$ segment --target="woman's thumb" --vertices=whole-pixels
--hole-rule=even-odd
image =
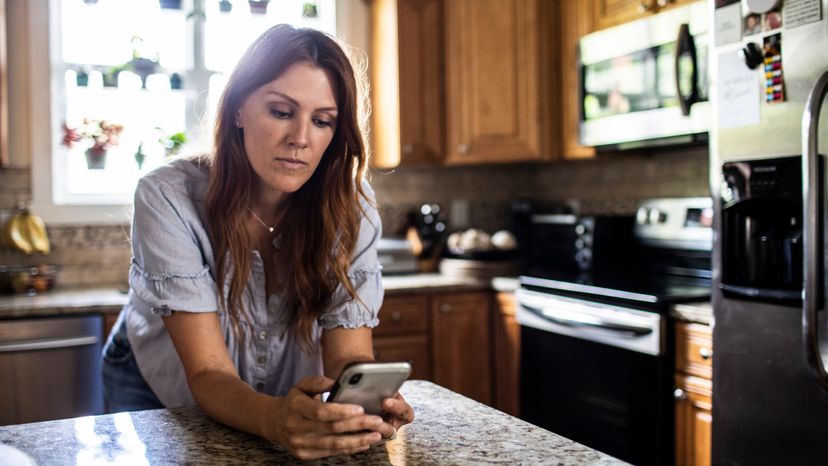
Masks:
[[[334,384],[334,380],[328,378],[323,376],[312,376],[304,378],[297,383],[296,387],[304,393],[310,396],[322,393],[331,389]]]

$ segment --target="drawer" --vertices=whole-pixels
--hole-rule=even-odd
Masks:
[[[373,331],[373,337],[379,337],[393,335],[428,333],[428,301],[426,295],[410,295],[408,296],[387,296],[380,311],[379,316],[380,323]]]
[[[428,337],[424,335],[420,336],[407,336],[385,337],[375,338],[373,342],[375,360],[383,362],[391,362],[406,361],[412,364],[412,373],[409,379],[431,380],[431,372]]]
[[[706,325],[677,322],[676,327],[676,369],[691,375],[712,379],[712,359],[713,355],[712,336],[712,329]]]

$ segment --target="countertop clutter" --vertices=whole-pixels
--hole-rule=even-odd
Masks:
[[[280,447],[255,437],[218,424],[196,407],[154,410],[0,427],[0,444],[17,449],[39,464],[86,464],[99,462],[165,464],[256,464],[309,464],[296,460]],[[492,464],[617,465],[626,463],[491,408],[427,381],[407,381],[400,390],[414,408],[417,418],[415,422],[400,429],[396,439],[379,444],[364,453],[318,461],[312,464],[361,464],[365,465],[408,464]]]

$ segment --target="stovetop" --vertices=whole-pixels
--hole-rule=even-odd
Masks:
[[[629,305],[657,308],[679,303],[699,301],[709,299],[711,294],[710,282],[709,278],[679,276],[640,270],[612,270],[584,272],[535,269],[526,271],[519,279],[522,287],[539,291],[593,300],[604,301]]]

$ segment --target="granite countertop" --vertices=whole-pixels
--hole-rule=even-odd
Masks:
[[[671,307],[670,312],[671,316],[679,320],[706,325],[712,325],[713,321],[713,315],[712,304],[708,301],[704,301],[704,302],[677,304]]]
[[[44,317],[70,314],[107,313],[117,313],[127,301],[126,291],[112,287],[75,290],[57,289],[34,296],[19,295],[9,296],[0,296],[0,319],[30,317]],[[465,291],[484,290],[511,291],[517,288],[517,280],[513,278],[499,277],[492,280],[486,280],[448,276],[437,273],[383,276],[383,284],[387,295],[415,292]]]
[[[39,464],[89,464],[98,463],[131,464],[296,464],[337,465],[354,464],[371,465],[492,464],[617,465],[626,463],[496,410],[427,381],[407,381],[401,391],[414,409],[417,417],[416,421],[400,429],[396,439],[376,445],[368,451],[353,455],[309,462],[299,462],[278,446],[218,424],[196,407],[142,411],[0,427],[0,447],[11,453],[10,447],[23,452]]]

